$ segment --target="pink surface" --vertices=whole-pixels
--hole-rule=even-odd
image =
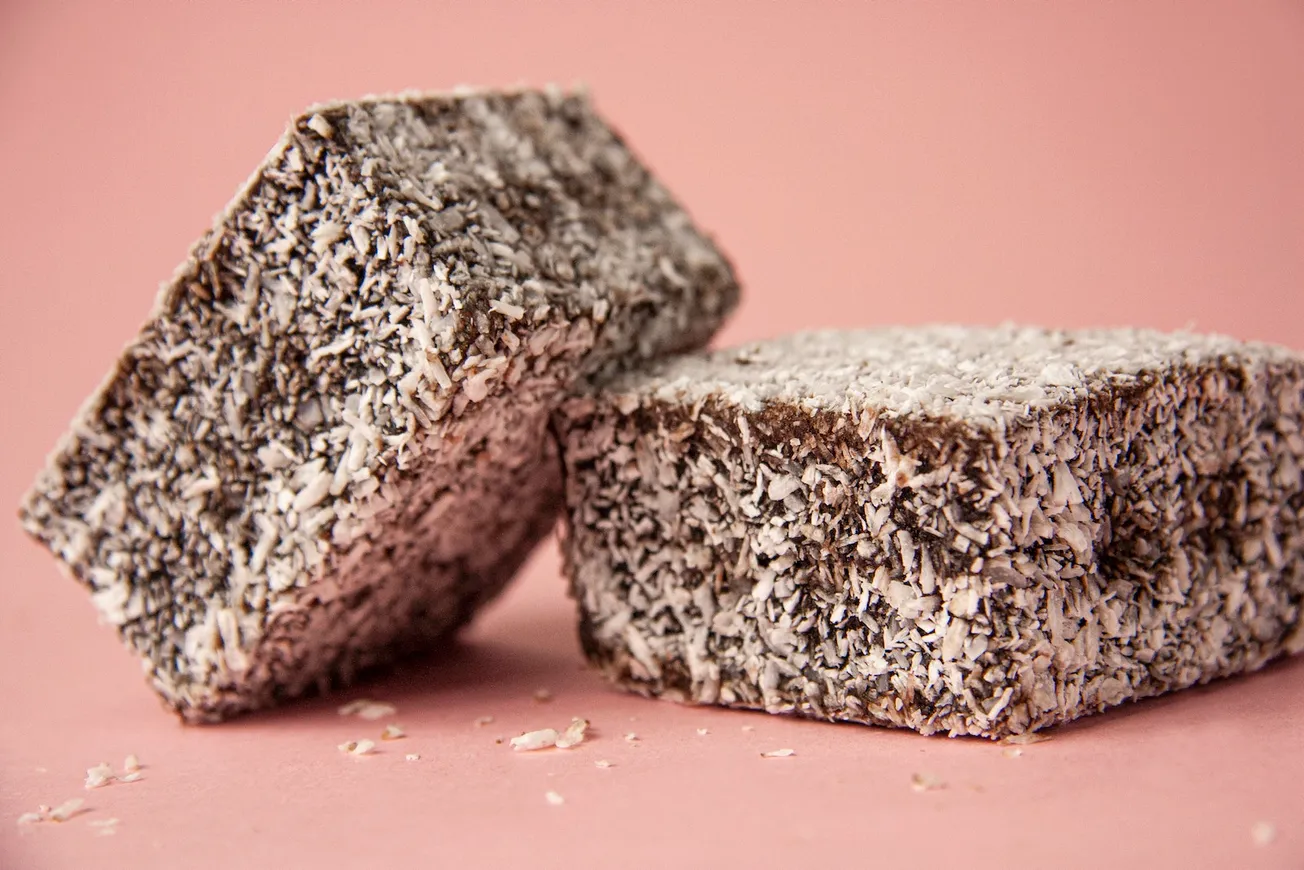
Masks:
[[[14,505],[70,416],[148,311],[157,285],[272,143],[293,110],[322,99],[412,87],[586,80],[600,106],[734,256],[750,292],[725,341],[802,327],[955,320],[1197,327],[1304,347],[1304,13],[1301,3],[663,4],[186,4],[18,3],[0,2],[0,330],[0,505]],[[312,701],[222,727],[185,728],[163,713],[111,631],[98,625],[83,593],[7,519],[0,530],[0,867],[582,867],[910,865],[985,867],[1304,867],[1304,660],[1087,720],[1009,759],[998,745],[656,703],[615,693],[583,667],[551,547],[455,652],[336,699]],[[337,717],[334,706],[356,694],[392,701],[410,737],[365,760],[341,756],[334,746],[384,725]],[[593,720],[596,736],[572,752],[521,756],[494,741],[574,716]],[[136,752],[148,764],[143,781],[83,792],[84,768]],[[18,813],[83,795],[91,811],[59,827],[18,828]],[[1266,820],[1277,830],[1270,845],[1255,845],[1250,828]],[[946,787],[916,794],[913,773],[936,775]],[[98,837],[91,820],[120,818],[114,836]],[[763,760],[759,752],[784,747],[795,757]],[[531,699],[540,686],[556,694],[548,705]]]

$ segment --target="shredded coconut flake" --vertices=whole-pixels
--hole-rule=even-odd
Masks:
[[[709,734],[709,729],[705,728],[698,728],[696,733],[700,736],[705,736]]]
[[[398,725],[390,724],[385,726],[381,734],[381,740],[394,740],[401,739],[407,736],[405,731]]]
[[[555,745],[560,749],[566,749],[574,747],[583,741],[589,724],[588,720],[576,717],[558,738]]]
[[[1276,828],[1272,823],[1265,821],[1259,821],[1254,824],[1251,829],[1251,836],[1253,841],[1256,846],[1263,847],[1270,845],[1274,840],[1276,835]]]
[[[1007,758],[1015,758],[1022,755],[1022,750],[1016,746],[1011,746],[1009,747],[1005,747],[1002,751],[1002,755]]]
[[[938,790],[945,787],[945,783],[938,777],[929,773],[918,772],[911,775],[911,789],[917,792],[924,792]]]
[[[362,756],[372,753],[375,747],[374,741],[364,739],[362,740],[350,741],[340,744],[338,748],[344,753],[357,756]]]
[[[75,798],[69,800],[49,811],[47,814],[48,819],[52,821],[59,822],[65,821],[77,814],[84,804],[84,800],[80,798]]]
[[[554,747],[557,743],[559,735],[555,729],[547,728],[528,732],[511,739],[510,743],[514,751],[531,751]]]
[[[1052,736],[1041,734],[1037,732],[1028,732],[1020,734],[1012,735],[1007,737],[1002,740],[1003,743],[1015,745],[1028,745],[1052,740]]]
[[[762,758],[783,758],[795,756],[795,750],[788,748],[778,749],[760,753]]]
[[[86,789],[93,789],[102,787],[113,782],[116,777],[114,772],[110,766],[106,763],[101,763],[87,769],[85,781],[84,785]]]
[[[420,760],[421,756],[415,753],[409,753],[405,755],[405,761],[412,762]]]
[[[143,766],[140,761],[137,755],[133,753],[128,755],[124,761],[123,770],[127,773],[133,773],[141,770]]]
[[[624,735],[625,742],[634,743],[639,741],[640,737],[634,732],[629,732]]]
[[[373,721],[394,715],[397,711],[396,707],[392,704],[364,699],[360,699],[341,706],[338,710],[339,714],[343,716],[355,715],[365,720]]]
[[[595,767],[602,769],[609,769],[613,767],[613,763],[607,760],[596,760],[595,763]]]
[[[41,822],[45,820],[45,814],[38,812],[25,812],[18,817],[17,823],[21,825]]]
[[[555,791],[549,791],[545,793],[545,799],[547,803],[553,806],[562,806],[565,802],[564,797]]]

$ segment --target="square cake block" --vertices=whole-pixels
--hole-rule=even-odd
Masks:
[[[559,464],[547,430],[549,415],[576,379],[707,341],[739,293],[726,260],[579,94],[523,92],[400,96],[321,106],[300,115],[160,294],[155,311],[77,418],[21,508],[22,523],[88,587],[105,620],[117,626],[165,700],[189,720],[212,720],[349,679],[359,669],[435,644],[499,590],[554,521],[560,506]]]
[[[1283,349],[1210,336],[1125,330],[1057,332],[1026,328],[937,328],[803,334],[731,350],[664,361],[643,372],[618,376],[566,402],[555,419],[562,441],[567,509],[564,554],[587,655],[618,683],[639,692],[695,702],[994,738],[1040,729],[1131,700],[1258,668],[1275,656],[1300,651],[1303,574],[1304,359]]]

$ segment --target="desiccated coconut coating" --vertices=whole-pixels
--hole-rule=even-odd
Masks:
[[[1124,702],[1259,667],[1275,656],[1304,649],[1300,607],[1304,596],[1304,358],[1278,348],[1217,337],[1121,330],[1058,332],[1021,328],[970,329],[938,327],[804,335],[656,363],[647,370],[617,377],[565,403],[554,419],[562,442],[568,515],[562,545],[586,652],[611,678],[636,691],[684,700],[996,738],[1037,729]]]
[[[726,261],[579,95],[524,91],[508,94],[414,95],[321,106],[300,116],[161,293],[154,313],[75,421],[21,508],[22,523],[92,590],[95,604],[140,656],[156,690],[188,720],[216,719],[348,679],[359,669],[434,644],[501,588],[555,518],[561,486],[547,416],[574,380],[636,359],[704,344],[737,299],[737,288]]]

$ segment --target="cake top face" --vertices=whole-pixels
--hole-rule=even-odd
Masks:
[[[984,424],[1080,400],[1104,385],[1125,386],[1143,374],[1185,366],[1221,364],[1240,366],[1299,358],[1278,346],[1240,342],[1223,336],[1130,329],[1052,330],[1008,325],[997,327],[930,326],[799,333],[727,349],[660,361],[642,371],[611,379],[603,388],[611,395],[689,404],[711,397],[753,412],[772,402],[793,403],[815,410],[841,411],[872,409],[891,417],[917,416]]]

